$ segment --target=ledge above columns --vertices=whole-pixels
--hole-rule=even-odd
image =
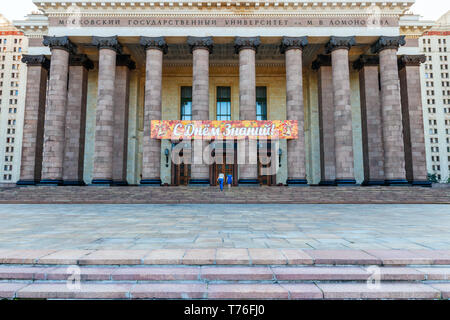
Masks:
[[[77,46],[71,42],[67,36],[58,37],[54,36],[44,36],[43,45],[46,46],[50,47],[50,49],[57,49],[64,50],[70,53],[70,54],[74,54],[77,50]]]
[[[71,55],[69,59],[69,66],[82,66],[88,70],[89,70],[93,69],[94,65],[92,61],[84,54],[79,54],[81,55]]]
[[[192,53],[195,49],[201,48],[206,49],[211,53],[213,52],[213,41],[212,37],[197,37],[189,36],[187,40],[187,42],[190,48],[190,52]]]
[[[261,43],[260,38],[259,36],[255,37],[236,37],[234,42],[235,52],[237,55],[241,50],[246,49],[251,49],[257,52],[258,48]]]
[[[164,37],[147,37],[143,36],[141,37],[140,38],[140,45],[144,47],[145,50],[152,49],[157,49],[161,51],[165,54],[167,54],[168,50],[168,46],[166,42]]]
[[[404,35],[400,36],[382,36],[372,45],[371,49],[372,53],[376,54],[385,49],[398,49],[400,45],[401,46],[402,46],[406,44],[405,37]]]
[[[399,70],[407,66],[420,66],[420,64],[425,62],[427,60],[426,59],[425,55],[400,55],[398,59],[398,66]]]
[[[343,49],[350,50],[351,47],[356,44],[356,41],[354,36],[344,37],[331,36],[330,41],[327,43],[326,48],[326,53],[330,53],[335,50],[339,49]]]
[[[21,62],[22,60],[22,62],[27,64],[27,66],[40,66],[48,70],[49,70],[50,66],[50,60],[45,57],[45,55],[23,55]]]
[[[117,36],[105,37],[101,37],[93,36],[92,39],[92,44],[98,48],[99,50],[102,49],[109,49],[114,51],[118,54],[122,54],[122,46],[119,42]]]
[[[298,49],[303,50],[304,47],[308,45],[308,39],[306,36],[300,37],[285,37],[287,36],[283,37],[280,46],[280,51],[283,55],[287,50],[294,49]]]
[[[353,64],[353,69],[357,70],[361,70],[363,67],[368,66],[378,66],[379,64],[379,57],[376,55],[361,55]]]

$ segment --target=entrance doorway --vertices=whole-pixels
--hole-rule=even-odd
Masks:
[[[272,174],[273,169],[271,169],[272,165],[276,166],[276,162],[271,156],[277,156],[275,149],[272,152],[272,144],[269,142],[263,142],[259,141],[257,147],[258,145],[258,179],[261,185],[265,185],[270,186],[276,185],[276,171]],[[263,150],[263,146],[267,146],[266,150]]]
[[[223,158],[222,163],[215,163],[210,166],[210,181],[212,186],[217,186],[217,179],[219,174],[222,173],[225,175],[225,182],[227,174],[231,174],[233,178],[232,186],[237,186],[238,179],[237,175],[238,171],[237,160],[237,144],[234,140],[234,142],[228,142],[228,147],[225,142],[216,142],[214,150],[212,151],[212,155],[215,156],[217,151],[223,154]],[[233,148],[233,152],[227,156],[225,147]]]
[[[178,164],[176,164],[171,161],[171,184],[177,186],[184,186],[188,185],[191,174],[191,165],[187,163],[182,162]],[[177,145],[181,146],[182,141],[176,143],[172,143],[172,152],[178,152],[178,159],[184,158],[183,152],[187,152],[186,156],[190,158],[190,149],[188,144],[185,144],[181,150],[177,148],[176,149]]]

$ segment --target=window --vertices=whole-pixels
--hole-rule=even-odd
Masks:
[[[192,87],[188,86],[185,86],[181,87],[181,103],[180,101],[181,111],[180,109],[181,120],[192,120]]]
[[[217,87],[217,104],[216,119],[219,120],[231,120],[231,88],[229,87]]]
[[[256,87],[256,119],[259,120],[267,120],[267,88],[265,87]]]

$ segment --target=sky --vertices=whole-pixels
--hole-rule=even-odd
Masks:
[[[416,0],[416,2],[412,8],[412,12],[416,14],[420,14],[426,20],[435,20],[445,13],[450,9],[450,0]],[[4,15],[7,19],[12,20],[22,19],[25,15],[36,9],[36,8],[32,2],[32,0],[0,0],[2,4],[0,8],[0,13]],[[3,5],[8,2],[8,5]]]

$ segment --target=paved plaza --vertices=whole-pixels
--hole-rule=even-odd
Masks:
[[[126,249],[195,248],[282,248],[319,249],[450,249],[450,205],[396,205],[392,204],[366,205],[310,205],[294,204],[274,205],[233,204],[227,205],[213,204],[152,204],[144,205],[74,204],[34,205],[4,204],[0,207],[0,249],[105,249],[122,250]]]

